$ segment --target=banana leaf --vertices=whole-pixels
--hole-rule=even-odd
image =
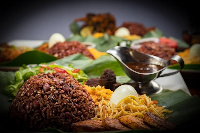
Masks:
[[[91,42],[95,44],[96,45],[95,48],[99,51],[104,52],[109,49],[117,45],[119,45],[117,44],[124,40],[123,38],[115,36],[109,36],[108,34],[104,34],[102,37],[96,38],[95,38],[92,36],[83,37],[79,35],[74,35],[66,39],[68,41],[74,41],[87,42]]]
[[[185,64],[182,70],[196,70],[200,71],[200,64]],[[173,66],[169,66],[168,68],[173,69],[180,69],[180,65],[171,65]]]
[[[59,65],[66,65],[71,64],[76,68],[82,69],[90,78],[99,77],[101,77],[100,76],[106,68],[113,70],[116,76],[117,80],[117,82],[122,83],[124,83],[130,81],[130,79],[123,71],[119,63],[115,59],[108,55],[101,56],[101,57],[95,60],[92,60],[85,56],[81,54],[76,54],[69,56],[62,59],[57,60],[49,63],[53,63],[53,62],[58,64]]]
[[[53,61],[57,59],[57,58],[51,55],[35,50],[31,50],[31,51],[26,52],[20,55],[14,59],[12,61],[0,64],[0,66],[19,66],[31,64],[37,64]]]
[[[161,93],[150,95],[151,100],[156,100],[160,106],[164,106],[168,109],[173,111],[169,116],[168,120],[174,123],[177,127],[175,131],[183,131],[188,130],[197,129],[199,124],[200,124],[199,120],[200,116],[199,114],[200,110],[200,98],[197,96],[191,96],[183,91],[182,90],[174,91],[167,90],[167,88],[164,88],[164,89]],[[129,81],[129,80],[123,71],[121,67],[115,59],[108,56],[101,56],[103,57],[96,59],[98,60],[92,60],[80,54],[76,54],[59,60],[56,60],[56,63],[60,63],[64,65],[66,64],[75,62],[73,67],[78,67],[83,69],[86,74],[91,78],[92,77],[99,77],[105,68],[109,68],[113,70],[119,78],[118,80],[122,82],[124,82]],[[11,101],[7,101],[9,100],[1,93],[0,94],[0,104],[1,106],[0,111],[1,123],[4,122],[1,126],[9,129],[10,125],[8,120],[8,122],[3,121],[8,118],[8,112],[9,106]],[[1,84],[0,88],[1,90],[8,84],[14,80],[14,72],[0,72],[0,77],[5,80],[0,80],[0,84]],[[152,132],[150,131],[143,131],[138,130],[134,132]],[[121,79],[123,78],[127,79],[125,80]],[[85,61],[80,61],[83,60]]]

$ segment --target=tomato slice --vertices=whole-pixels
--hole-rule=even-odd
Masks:
[[[75,69],[71,72],[76,73],[77,73],[81,70],[79,69]]]
[[[159,38],[159,42],[164,44],[168,44],[169,46],[173,48],[177,48],[178,47],[178,43],[174,40],[169,38],[164,37],[160,37],[162,38]]]
[[[44,68],[39,68],[39,72],[43,73],[44,72]]]
[[[53,69],[57,72],[62,73],[69,73],[67,71],[61,68],[56,67]]]

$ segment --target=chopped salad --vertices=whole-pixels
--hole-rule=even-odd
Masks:
[[[10,99],[14,98],[21,87],[26,81],[26,80],[30,78],[31,76],[36,75],[40,73],[46,73],[50,72],[51,73],[56,72],[63,73],[67,73],[73,76],[79,83],[84,84],[85,81],[88,80],[88,76],[80,69],[77,69],[75,68],[71,65],[65,66],[61,66],[54,63],[50,64],[46,64],[32,65],[27,65],[19,68],[19,70],[15,72],[15,80],[12,84],[7,86],[4,90],[5,94],[9,96]]]

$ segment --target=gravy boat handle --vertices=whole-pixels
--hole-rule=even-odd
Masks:
[[[180,56],[176,55],[172,56],[167,62],[167,68],[170,64],[170,61],[174,60],[179,63],[180,67],[180,69],[173,72],[168,73],[157,76],[159,77],[163,77],[173,75],[181,71],[184,66],[184,62],[182,58]]]

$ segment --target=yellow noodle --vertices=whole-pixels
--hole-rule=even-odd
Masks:
[[[164,114],[169,113],[173,112],[169,110],[164,108],[164,107],[158,105],[152,101],[149,97],[144,94],[145,95],[140,95],[138,98],[134,96],[130,96],[125,98],[122,100],[116,105],[111,104],[107,101],[104,100],[100,101],[97,107],[98,112],[97,110],[96,114],[95,119],[99,119],[102,120],[106,117],[115,118],[119,119],[118,118],[125,115],[130,115],[135,116],[141,118],[143,118],[145,113],[148,112],[152,112],[161,117],[162,118],[166,118]]]
[[[90,87],[86,85],[85,86],[86,90],[87,89],[94,101],[96,106],[95,110],[95,114],[96,114],[94,119],[98,119],[102,120],[107,117],[119,119],[118,118],[125,115],[130,115],[135,116],[141,118],[143,118],[145,113],[147,112],[151,112],[154,113],[162,118],[167,118],[165,114],[173,112],[169,110],[164,108],[164,107],[157,105],[157,102],[151,100],[151,98],[144,94],[137,97],[133,96],[129,96],[121,100],[117,105],[111,104],[109,103],[111,96],[113,92],[109,89],[105,89],[105,88],[100,86],[94,87]]]

